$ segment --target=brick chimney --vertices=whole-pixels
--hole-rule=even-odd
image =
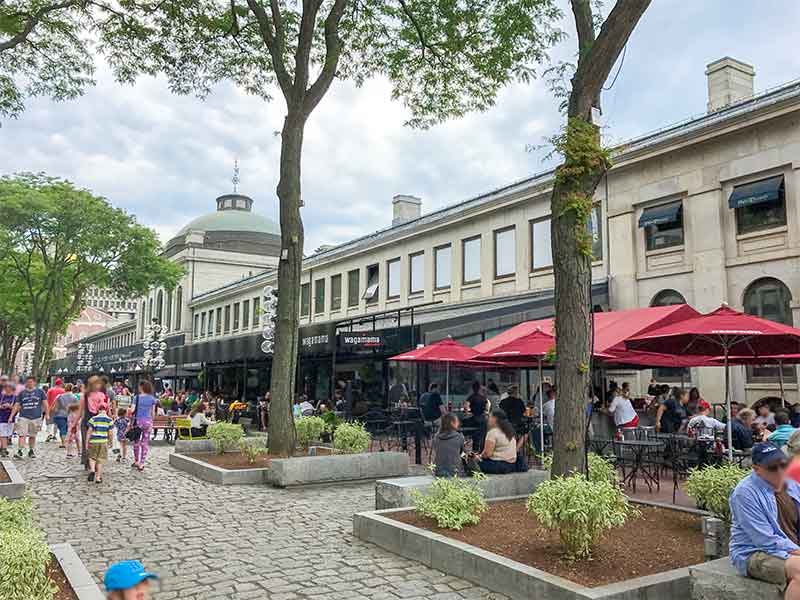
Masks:
[[[739,101],[752,97],[754,93],[754,81],[755,71],[753,66],[729,57],[724,57],[707,65],[705,73],[707,77],[708,87],[708,111],[712,112]]]
[[[421,216],[421,199],[412,195],[399,194],[394,196],[392,201],[393,207],[393,213],[392,226],[396,226],[413,220]]]

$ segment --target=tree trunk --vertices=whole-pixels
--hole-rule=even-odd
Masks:
[[[289,108],[283,127],[281,141],[280,174],[277,192],[280,203],[280,216],[282,252],[278,270],[278,299],[274,351],[272,363],[272,378],[268,444],[271,453],[281,456],[291,456],[295,446],[296,440],[292,409],[295,384],[298,343],[300,280],[303,256],[304,231],[300,213],[301,193],[301,155],[305,118],[299,110]]]

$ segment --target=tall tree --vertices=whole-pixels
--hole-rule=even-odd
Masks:
[[[13,267],[13,262],[6,256],[1,256],[0,261],[0,278],[4,283],[3,292],[0,296],[0,374],[9,374],[13,369],[17,355],[22,346],[30,339],[32,332],[32,323],[30,302],[22,281]]]
[[[37,174],[19,174],[0,178],[0,252],[3,256],[3,263],[21,287],[14,292],[20,293],[30,312],[31,333],[30,340],[34,344],[33,373],[38,376],[45,372],[57,336],[64,333],[68,324],[83,309],[87,287],[94,286],[113,289],[121,295],[141,295],[154,286],[175,287],[183,269],[161,256],[161,247],[153,231],[137,223],[133,217],[110,205],[106,200],[74,186],[70,182]]]
[[[80,95],[87,86],[93,83],[94,62],[89,50],[87,28],[91,23],[86,0],[2,0],[0,4],[0,117],[17,117],[24,109],[24,101],[27,96],[47,95],[57,100],[70,99]]]
[[[600,94],[610,72],[638,22],[650,4],[650,0],[617,0],[607,17],[597,31],[598,18],[593,9],[591,0],[570,0],[577,32],[578,58],[567,101],[567,122],[561,135],[556,137],[556,148],[563,157],[563,163],[557,168],[551,202],[551,238],[555,283],[557,374],[559,397],[556,409],[556,421],[552,472],[556,475],[585,471],[586,394],[590,386],[592,250],[591,240],[587,238],[586,223],[591,213],[595,190],[610,166],[609,153],[601,147],[599,130],[592,120],[592,107],[600,108]]]
[[[448,118],[491,107],[499,90],[511,80],[532,78],[534,65],[544,59],[548,47],[560,38],[560,32],[551,25],[561,16],[553,0],[487,0],[477,3],[440,0],[214,0],[127,0],[108,4],[100,22],[104,49],[121,80],[130,80],[140,73],[165,73],[174,92],[206,94],[215,82],[226,78],[267,99],[276,88],[285,101],[286,111],[282,129],[278,187],[282,248],[278,279],[279,297],[272,369],[274,373],[270,422],[270,450],[276,454],[289,455],[296,444],[291,409],[298,344],[299,294],[304,236],[302,221],[301,164],[305,124],[336,78],[348,78],[360,84],[370,77],[383,76],[391,82],[393,99],[402,99],[411,112],[410,126],[427,127]]]

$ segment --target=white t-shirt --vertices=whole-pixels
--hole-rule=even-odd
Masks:
[[[314,411],[314,407],[309,401],[304,401],[299,404],[301,415],[304,416],[308,416],[313,415]]]
[[[725,429],[726,425],[713,417],[706,415],[697,415],[690,420],[687,427],[690,429],[700,428],[712,430],[718,430],[720,431]]]
[[[555,409],[555,399],[552,399],[545,402],[542,407],[543,418],[545,423],[554,429]]]
[[[615,425],[620,426],[629,423],[635,419],[637,415],[630,400],[623,396],[617,395],[613,399],[608,408],[609,412],[613,414]]]

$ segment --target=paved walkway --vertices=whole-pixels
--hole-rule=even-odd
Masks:
[[[156,600],[262,599],[275,600],[311,599],[356,600],[429,599],[433,600],[482,599],[502,600],[502,596],[396,556],[352,537],[352,513],[374,508],[374,486],[370,484],[318,487],[286,491],[264,486],[216,486],[194,478],[167,465],[171,447],[153,447],[146,471],[142,474],[125,465],[111,463],[103,484],[88,483],[81,473],[79,477],[77,459],[66,460],[55,443],[40,444],[37,459],[14,460],[27,481],[36,506],[36,514],[51,543],[70,542],[98,581],[111,561],[138,558],[163,577]],[[47,477],[56,474],[72,475],[58,480]]]

